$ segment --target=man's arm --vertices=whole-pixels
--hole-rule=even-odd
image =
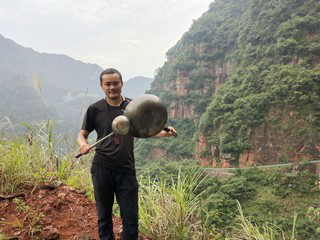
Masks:
[[[172,127],[170,126],[166,127],[170,130],[169,131],[165,131],[163,130],[158,134],[154,136],[154,138],[158,138],[167,137],[175,136],[177,135],[176,130]]]
[[[88,143],[87,139],[89,134],[90,133],[84,130],[80,130],[78,137],[78,143],[80,147],[80,149],[79,150],[82,155],[88,154],[92,149],[91,149],[89,144]]]

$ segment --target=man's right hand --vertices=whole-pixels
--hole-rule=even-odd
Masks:
[[[87,139],[89,134],[90,133],[84,130],[80,130],[78,137],[78,143],[80,147],[79,152],[83,155],[85,155],[92,151],[92,150],[89,144],[88,143]],[[79,156],[81,156],[80,154]]]
[[[79,150],[82,155],[85,155],[92,151],[92,149],[89,144],[85,144],[81,145]]]

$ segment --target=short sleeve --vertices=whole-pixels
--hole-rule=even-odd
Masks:
[[[82,127],[81,129],[86,131],[90,133],[91,132],[95,129],[94,122],[94,111],[93,111],[94,109],[90,106],[89,106],[85,114],[83,122]]]

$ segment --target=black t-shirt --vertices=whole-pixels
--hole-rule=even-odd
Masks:
[[[95,151],[95,155],[92,162],[104,165],[114,170],[127,173],[135,173],[135,164],[133,151],[133,147],[134,137],[129,133],[126,135],[114,135],[107,138],[96,146]],[[123,114],[125,108],[128,104],[131,99],[124,99],[120,105],[116,107],[108,104],[105,99],[102,99],[93,104],[89,106],[85,115],[82,127],[82,129],[90,133],[91,131],[95,130],[97,133],[97,141],[104,137],[112,132],[112,129],[111,125],[113,120],[118,116]]]

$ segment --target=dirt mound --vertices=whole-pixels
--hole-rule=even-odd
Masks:
[[[39,189],[22,194],[18,197],[10,196],[0,196],[0,232],[11,239],[63,239],[86,240],[91,240],[98,239],[97,218],[96,208],[94,203],[82,194],[67,186],[60,186],[52,187],[49,183],[47,185]],[[121,219],[114,217],[113,220],[114,228],[114,232],[116,239],[121,239],[120,234],[122,230],[122,226]],[[143,237],[140,239],[147,239]]]

